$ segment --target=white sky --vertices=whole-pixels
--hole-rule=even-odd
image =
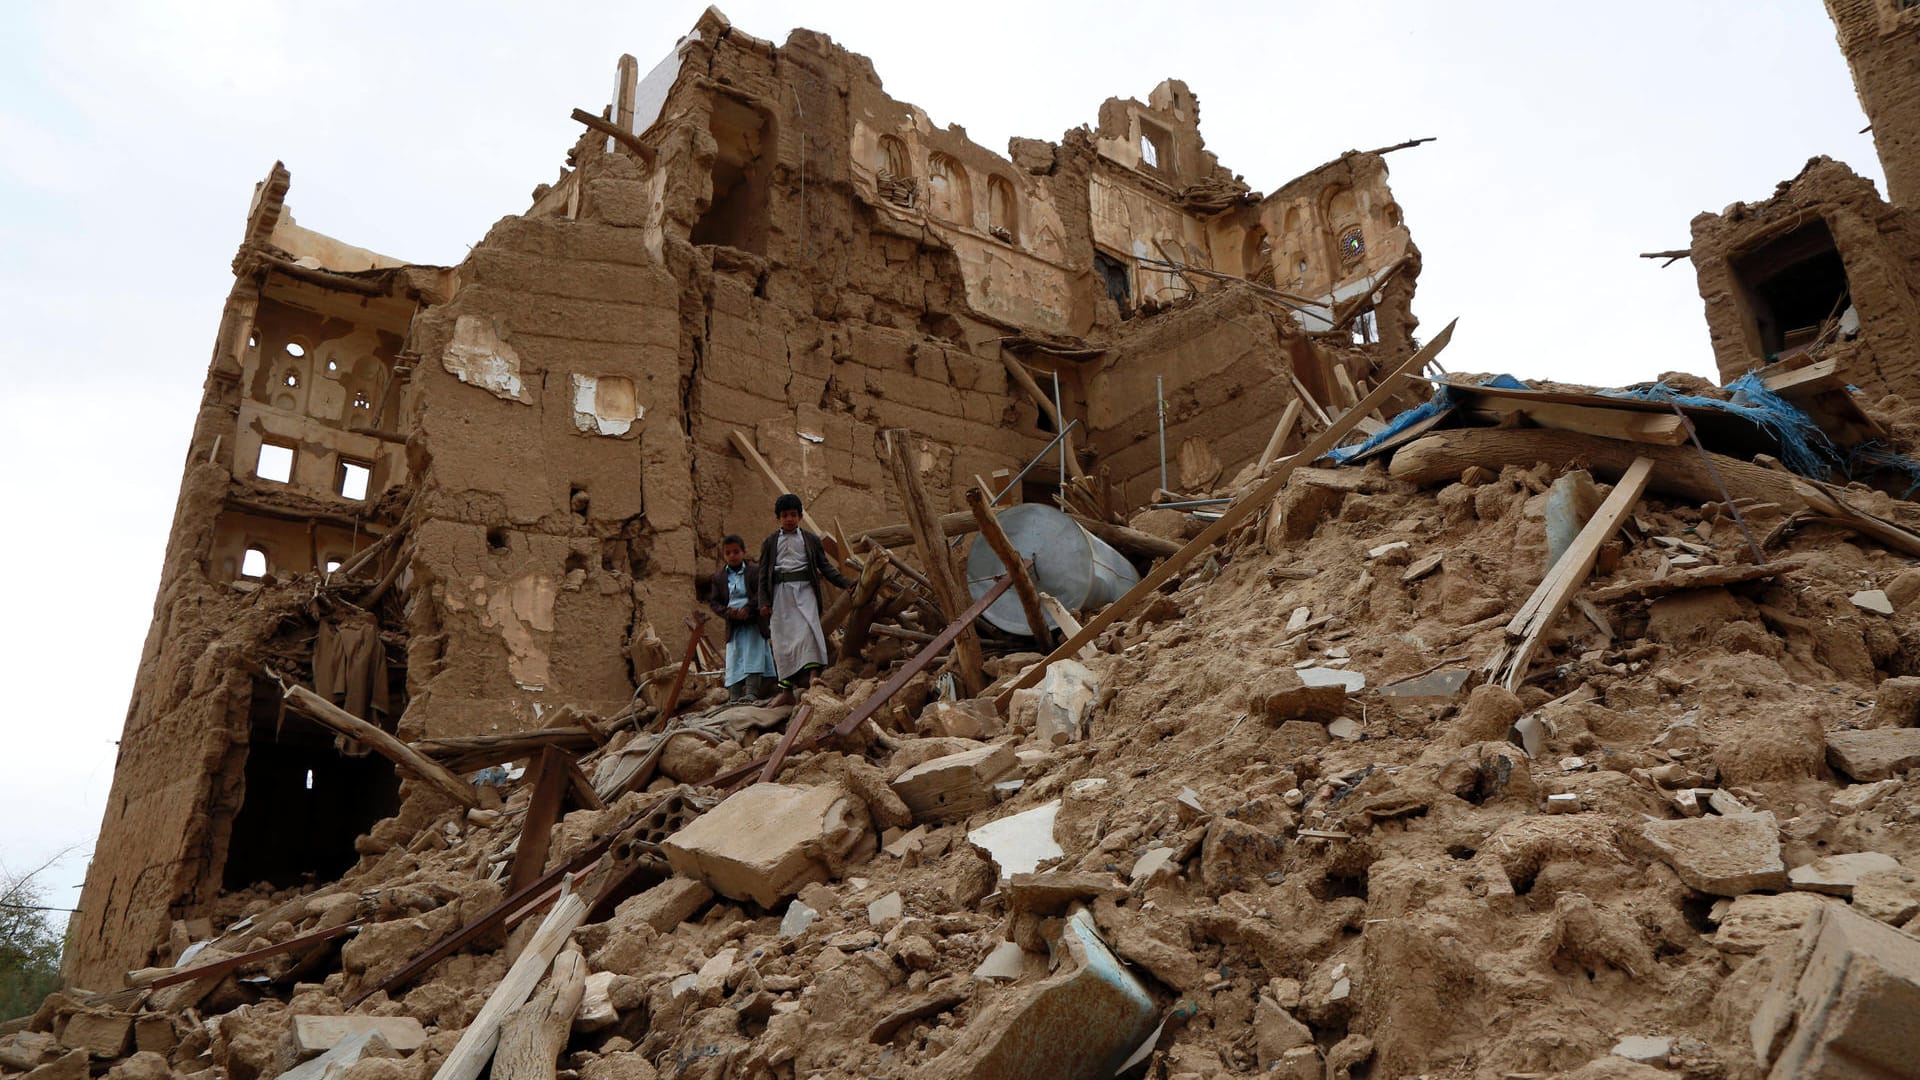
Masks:
[[[0,445],[11,512],[0,545],[9,585],[0,628],[0,862],[17,871],[74,848],[45,878],[52,904],[72,905],[95,837],[157,581],[184,454],[252,187],[281,158],[294,176],[288,203],[305,226],[411,261],[450,264],[557,172],[579,130],[567,112],[605,104],[620,51],[651,67],[699,17],[699,2],[542,5],[201,0],[177,5],[101,0],[89,4],[0,5]],[[1008,2],[783,4],[734,0],[724,7],[740,29],[780,42],[798,21],[871,58],[888,91],[997,151],[1014,135],[1056,140],[1111,96],[1144,97],[1162,77],[1183,77],[1201,100],[1204,133],[1223,163],[1262,192],[1347,150],[1436,135],[1440,141],[1390,156],[1393,187],[1426,262],[1415,305],[1429,332],[1460,315],[1447,366],[1609,385],[1713,365],[1690,264],[1661,269],[1635,253],[1686,246],[1693,214],[1764,196],[1822,152],[1882,179],[1832,28],[1815,0],[1638,0],[1582,5],[1403,0],[1325,5],[1285,0],[1191,5]]]

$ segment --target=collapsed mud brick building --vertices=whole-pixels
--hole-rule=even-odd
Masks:
[[[622,57],[615,101],[523,213],[499,221],[458,268],[412,266],[302,228],[287,208],[290,173],[277,165],[257,189],[234,266],[106,818],[66,957],[70,976],[90,985],[163,954],[174,922],[204,918],[222,889],[329,879],[355,862],[355,838],[398,807],[398,780],[383,758],[342,756],[329,733],[282,715],[268,667],[324,690],[353,685],[351,710],[414,739],[532,728],[561,703],[609,716],[631,700],[649,665],[636,658],[653,632],[676,657],[723,535],[765,533],[775,491],[735,444],[743,439],[828,527],[851,533],[902,519],[875,442],[883,428],[909,428],[928,496],[949,511],[978,476],[1001,488],[1069,422],[1070,471],[1098,477],[1116,502],[1143,503],[1159,483],[1156,382],[1163,386],[1167,443],[1236,470],[1259,453],[1296,386],[1331,405],[1382,363],[1411,354],[1417,255],[1378,154],[1348,154],[1260,198],[1206,151],[1195,97],[1180,81],[1100,105],[1097,123],[1054,143],[1016,139],[1004,158],[886,94],[869,62],[806,30],[776,48],[712,12],[650,73]],[[1052,459],[1026,476],[1009,501],[1050,501],[1061,472]],[[311,586],[344,570],[380,583],[342,605]],[[1335,325],[1347,348],[1315,350]]]
[[[66,953],[69,986],[0,1031],[0,1075],[125,1080],[520,1078],[1200,1077],[1797,1080],[1920,1078],[1920,503],[1920,262],[1912,214],[1920,8],[1909,0],[1828,3],[1889,175],[1890,203],[1841,163],[1818,158],[1768,200],[1696,218],[1691,254],[1723,386],[1684,373],[1609,391],[1441,370],[1453,325],[1417,342],[1411,303],[1420,263],[1378,152],[1348,153],[1262,197],[1204,150],[1195,96],[1178,81],[1101,105],[1094,125],[995,154],[886,95],[866,61],[803,29],[776,47],[709,13],[649,72],[628,56],[559,174],[452,268],[406,264],[296,226],[277,164],[247,214],[106,816]],[[795,703],[727,704],[696,609],[721,536],[763,531],[775,493],[798,491],[854,583],[827,610],[838,658]],[[1036,512],[1128,563],[1117,596],[1076,606],[1046,592],[1039,548],[1004,524]],[[983,612],[1007,594],[1039,634],[1011,634]]]
[[[1729,382],[1752,370],[1802,357],[1817,344],[1821,346],[1824,372],[1873,396],[1920,394],[1920,280],[1912,270],[1920,255],[1920,32],[1920,5],[1894,0],[1826,0],[1870,125],[1889,188],[1885,199],[1843,163],[1819,157],[1762,203],[1736,203],[1720,213],[1695,218],[1691,248],[1721,381]]]

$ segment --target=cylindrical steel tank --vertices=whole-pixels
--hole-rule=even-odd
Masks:
[[[1018,504],[997,513],[997,519],[1016,551],[1034,561],[1035,587],[1059,600],[1068,610],[1097,609],[1112,603],[1138,582],[1138,574],[1122,554],[1087,532],[1063,512],[1041,504]],[[974,599],[984,595],[1006,568],[991,547],[976,537],[967,560],[968,587]],[[994,626],[1009,633],[1031,634],[1021,602],[1011,589],[987,609],[983,617]]]

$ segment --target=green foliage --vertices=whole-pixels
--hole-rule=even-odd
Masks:
[[[44,892],[34,881],[40,870],[17,876],[0,867],[0,1019],[31,1014],[48,994],[60,986],[59,964],[62,947],[61,936],[55,931],[48,912],[37,909],[45,905]]]

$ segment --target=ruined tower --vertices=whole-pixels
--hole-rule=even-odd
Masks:
[[[1838,43],[1847,60],[1862,108],[1871,122],[1876,149],[1886,177],[1888,200],[1899,206],[1920,206],[1920,0],[1826,0],[1826,7],[1836,27]]]

